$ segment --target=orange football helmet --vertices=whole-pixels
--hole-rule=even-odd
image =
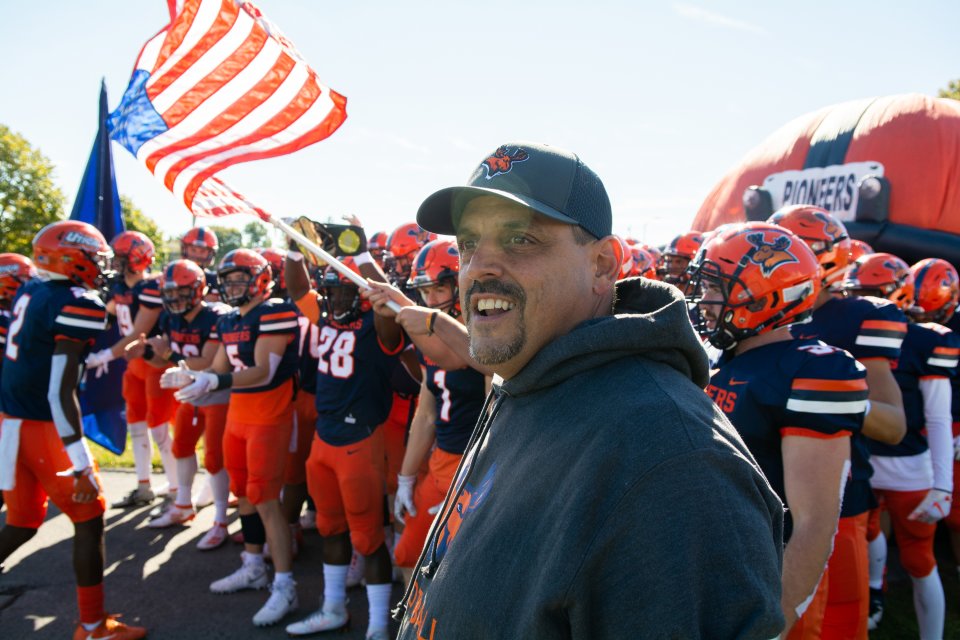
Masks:
[[[0,306],[9,305],[21,286],[37,274],[36,268],[30,259],[22,255],[14,253],[1,253],[0,258]]]
[[[73,283],[89,289],[100,289],[104,287],[109,273],[108,267],[113,256],[112,250],[100,231],[90,224],[74,220],[66,220],[49,224],[38,232],[32,241],[35,265],[39,269],[64,276]]]
[[[817,256],[823,271],[822,277],[824,286],[828,287],[842,280],[848,268],[852,264],[850,239],[844,224],[824,209],[811,205],[792,205],[780,209],[769,218],[767,222],[781,226],[791,231],[806,242]]]
[[[655,259],[649,250],[639,245],[633,245],[631,249],[633,260],[633,268],[630,274],[632,276],[639,276],[651,279],[657,279],[657,267]]]
[[[206,279],[203,269],[196,263],[187,259],[178,259],[165,266],[160,277],[160,290],[164,309],[169,313],[176,315],[187,313],[201,303],[206,292]]]
[[[114,253],[114,270],[123,275],[128,269],[132,272],[137,273],[143,272],[152,264],[155,254],[155,248],[152,240],[143,233],[135,231],[125,231],[116,235],[110,243]]]
[[[425,231],[415,223],[405,223],[396,228],[388,237],[384,257],[385,270],[392,276],[395,282],[400,284],[405,283],[410,274],[411,265],[417,253],[428,241],[436,239],[436,235]]]
[[[842,289],[855,295],[881,297],[895,303],[902,310],[906,310],[913,306],[915,290],[914,277],[908,265],[901,258],[889,253],[875,253],[860,257],[853,265],[842,285]]]
[[[273,295],[282,297],[286,297],[286,289],[284,269],[285,253],[273,248],[259,248],[255,250],[267,260],[271,267],[274,282]]]
[[[459,253],[455,242],[450,240],[433,240],[424,245],[415,258],[410,277],[406,284],[408,288],[418,288],[436,285],[448,281],[452,287],[452,299],[441,308],[455,317],[460,315],[458,282],[459,266]]]
[[[867,243],[861,240],[850,238],[850,247],[851,263],[854,262],[862,256],[875,253],[874,249]]]
[[[698,231],[689,231],[675,237],[662,252],[663,262],[661,274],[664,281],[681,287],[689,281],[689,276],[686,272],[689,264],[699,250],[703,242],[703,234]]]
[[[743,339],[807,319],[813,313],[813,306],[821,287],[819,263],[815,255],[801,239],[786,229],[767,223],[752,222],[730,226],[715,234],[690,263],[692,293],[688,295],[688,301],[695,306],[695,328],[718,349],[727,350],[733,348]]]
[[[615,236],[619,243],[621,254],[621,265],[618,279],[622,279],[630,276],[634,268],[633,254],[631,250],[631,246],[626,240],[619,236]]]
[[[387,249],[387,233],[380,231],[373,234],[368,240],[368,249],[375,261],[382,267],[384,255]]]
[[[192,260],[204,268],[211,268],[213,264],[219,245],[218,238],[213,230],[203,227],[195,227],[188,230],[181,238],[181,257]],[[189,254],[195,257],[188,257]]]
[[[910,270],[914,277],[915,287],[915,315],[922,316],[921,320],[945,324],[950,321],[955,312],[960,301],[960,278],[956,269],[946,260],[935,258],[927,258],[911,266]]]
[[[222,300],[229,305],[237,307],[244,305],[257,295],[268,296],[273,286],[272,268],[265,258],[253,250],[240,248],[228,252],[221,261],[218,270],[218,278],[220,286]],[[227,276],[236,272],[241,272],[247,275],[247,279],[242,283],[238,281],[234,283],[227,280]],[[230,293],[238,289],[237,284],[244,284],[243,288],[240,292]]]

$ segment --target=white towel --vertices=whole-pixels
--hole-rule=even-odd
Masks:
[[[9,418],[5,418],[0,426],[0,490],[13,490],[15,486],[16,467],[19,445],[19,437],[22,420]]]

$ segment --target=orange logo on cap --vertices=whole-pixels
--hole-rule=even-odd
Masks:
[[[512,168],[513,163],[518,162],[523,162],[529,158],[529,154],[522,149],[518,148],[512,153],[508,153],[505,146],[500,146],[493,154],[482,162],[487,167],[487,173],[486,178],[489,179],[497,175],[508,173]]]

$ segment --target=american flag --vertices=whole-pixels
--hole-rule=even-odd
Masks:
[[[268,215],[213,175],[230,165],[290,153],[330,136],[346,118],[346,98],[320,83],[316,74],[292,45],[252,3],[244,0],[168,0],[171,22],[143,46],[121,104],[109,117],[110,136],[129,150],[197,216],[251,213],[267,219]]]

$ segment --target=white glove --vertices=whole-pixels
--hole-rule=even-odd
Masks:
[[[951,506],[952,493],[934,488],[930,490],[917,508],[908,516],[908,520],[914,520],[930,524],[934,523],[944,518],[949,515]]]
[[[193,372],[187,369],[176,366],[167,369],[162,373],[160,381],[160,387],[166,389],[180,389],[192,383],[194,379]]]
[[[409,513],[412,517],[417,515],[414,505],[413,495],[416,479],[416,475],[406,475],[398,474],[398,486],[394,504],[394,517],[401,523],[405,523],[404,517],[404,513]]]
[[[957,436],[954,440],[954,457],[956,461],[960,461],[960,436]]]
[[[216,389],[218,385],[218,378],[216,374],[208,372],[196,372],[192,374],[193,382],[175,393],[175,397],[178,401],[186,403],[191,403],[206,394]]]
[[[97,352],[92,353],[88,355],[85,361],[85,365],[88,370],[93,370],[95,374],[95,378],[99,378],[108,372],[109,368],[109,362],[113,361],[115,358],[110,348],[106,348]]]

